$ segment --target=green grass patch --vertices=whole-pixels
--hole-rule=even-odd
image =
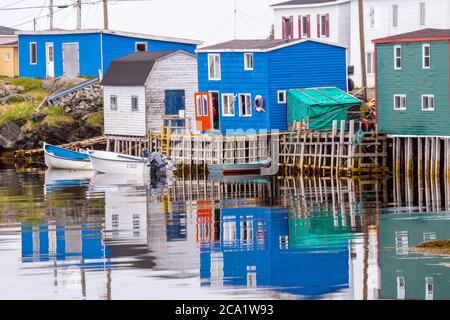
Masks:
[[[18,102],[20,103],[4,105],[0,105],[0,127],[5,123],[10,121],[14,121],[27,118],[31,116],[35,108],[35,104],[27,102]]]
[[[42,90],[41,87],[41,80],[39,79],[25,78],[4,78],[4,82],[5,81],[9,82],[16,86],[21,86],[25,89],[25,93],[38,89]]]
[[[104,122],[104,114],[102,110],[91,115],[86,119],[86,123],[90,126],[94,128],[103,128]]]
[[[69,116],[65,115],[47,115],[42,122],[42,126],[43,125],[50,127],[60,127],[64,125],[74,123],[75,121],[74,119]]]

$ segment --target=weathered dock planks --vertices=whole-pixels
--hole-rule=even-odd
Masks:
[[[145,147],[152,151],[158,151],[170,157],[172,161],[180,165],[200,167],[204,170],[208,164],[235,163],[245,163],[271,159],[277,162],[288,173],[295,171],[302,173],[316,175],[327,175],[380,174],[386,172],[387,138],[375,131],[363,131],[361,125],[356,126],[354,121],[338,123],[334,120],[332,130],[324,132],[307,130],[300,128],[287,132],[227,136],[219,134],[194,134],[188,131],[176,130],[172,132],[165,127],[159,132],[150,133],[148,139],[131,137],[107,136],[107,142],[108,150],[133,155],[140,155],[140,148]]]

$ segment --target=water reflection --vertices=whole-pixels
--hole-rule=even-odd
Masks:
[[[394,196],[388,193],[392,180],[366,178],[348,179],[291,177],[270,179],[256,177],[234,180],[179,179],[174,181],[154,181],[126,176],[74,172],[52,171],[18,174],[13,170],[1,170],[0,198],[2,202],[0,232],[0,259],[3,271],[0,275],[0,281],[15,290],[0,290],[0,298],[50,298],[102,299],[123,298],[154,299],[199,298],[375,299],[450,299],[450,258],[412,254],[408,248],[425,240],[450,238],[450,215],[438,210],[425,213],[410,210],[415,204],[389,204]]]

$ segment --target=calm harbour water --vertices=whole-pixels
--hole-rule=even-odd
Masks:
[[[450,257],[409,253],[408,248],[428,239],[450,239],[450,213],[445,195],[437,182],[421,198],[416,187],[393,190],[393,180],[310,178],[279,178],[271,180],[256,178],[243,181],[210,181],[203,179],[179,179],[169,182],[150,183],[141,178],[124,177],[119,175],[95,175],[89,172],[39,171],[20,173],[12,166],[0,165],[0,299],[450,299]]]

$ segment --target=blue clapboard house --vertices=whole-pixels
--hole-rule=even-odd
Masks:
[[[54,225],[50,226],[46,221],[40,224],[31,224],[23,223],[21,228],[22,262],[27,263],[59,261],[79,261],[84,260],[84,266],[94,268],[104,268],[106,259],[111,253],[108,247],[103,243],[101,230],[85,224],[69,227],[62,225]]]
[[[347,67],[346,48],[338,45],[315,40],[234,40],[198,49],[198,63],[199,91],[196,97],[196,116],[198,128],[204,131],[211,130],[219,130],[224,134],[233,134],[232,130],[286,130],[288,126],[287,115],[287,97],[286,93],[289,89],[333,86],[347,91]]]
[[[76,76],[97,77],[99,73],[104,74],[113,60],[138,51],[145,51],[149,52],[171,50],[183,50],[194,54],[199,41],[148,35],[117,31],[89,29],[89,30],[18,31],[19,55],[19,77],[48,78],[63,76]]]
[[[310,299],[319,299],[325,295],[340,291],[349,288],[349,257],[348,240],[352,238],[352,233],[348,230],[341,228],[334,232],[340,236],[338,241],[319,241],[323,220],[318,226],[312,225],[310,221],[303,221],[290,217],[286,208],[260,208],[225,208],[221,209],[219,221],[208,228],[209,232],[213,233],[212,237],[203,237],[209,241],[200,242],[200,274],[202,285],[207,287],[220,286],[268,288],[283,293],[306,297]],[[309,224],[309,229],[302,227]],[[330,220],[333,226],[333,216]]]

